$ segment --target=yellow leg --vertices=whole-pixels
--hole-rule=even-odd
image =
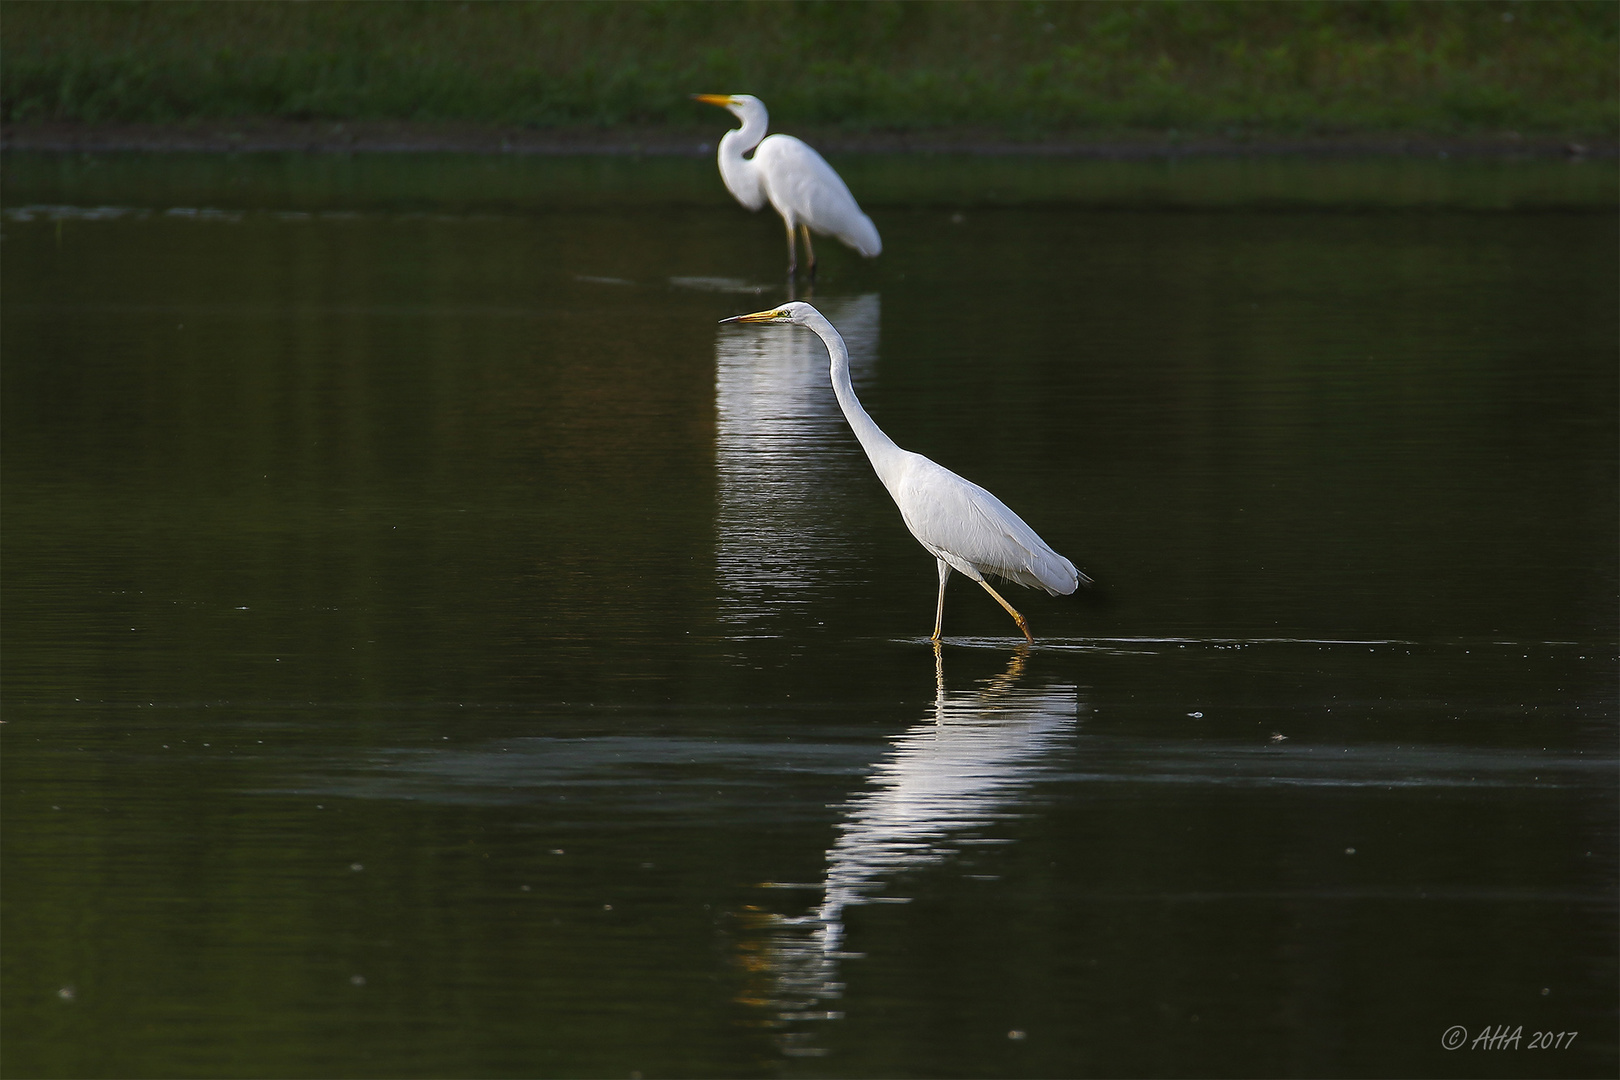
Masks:
[[[1025,636],[1028,643],[1033,644],[1033,639],[1026,619],[990,586],[988,582],[982,580],[978,583],[1011,615]]]
[[[816,275],[817,264],[811,240],[811,234],[807,224],[802,223],[799,227],[802,233],[808,264],[808,279],[813,282]]]
[[[1029,656],[1029,644],[1015,646],[1015,651],[1009,660],[1007,669],[1000,675],[989,680],[988,688],[984,693],[984,697],[1002,694],[1011,689],[1022,675]]]
[[[946,585],[952,568],[942,559],[938,559],[939,573],[939,587],[938,602],[936,612],[936,622],[931,640],[937,644],[941,640],[943,611]]]
[[[786,227],[788,251],[788,258],[787,275],[789,279],[793,278],[797,265],[796,238],[796,230],[793,224],[784,222]]]

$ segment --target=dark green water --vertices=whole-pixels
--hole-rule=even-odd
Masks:
[[[1617,252],[1613,163],[979,163],[913,158],[841,163],[885,236],[886,254],[868,264],[827,242],[816,302],[847,332],[860,394],[890,435],[993,490],[1101,585],[1079,599],[1012,592],[1040,640],[1026,653],[1001,610],[957,578],[939,659],[928,645],[936,577],[835,412],[821,348],[805,330],[715,325],[782,300],[780,226],[731,205],[707,161],[6,156],[4,158],[3,280],[4,1072],[12,1076],[610,1076],[1613,1075],[1616,1066]],[[1517,1046],[1472,1046],[1497,1025],[1524,1029]],[[1567,1049],[1530,1049],[1535,1032],[1579,1032]]]

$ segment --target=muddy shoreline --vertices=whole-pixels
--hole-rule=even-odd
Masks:
[[[167,125],[50,123],[0,126],[0,150],[53,152],[348,153],[451,153],[548,155],[693,156],[710,154],[725,127],[580,129],[548,129],[392,122],[301,122],[258,120]],[[1079,134],[1020,139],[984,130],[952,129],[911,132],[859,132],[807,129],[797,132],[827,153],[952,154],[987,156],[1039,156],[1129,160],[1201,156],[1375,156],[1516,158],[1617,157],[1620,143],[1612,139],[1521,136],[1511,132],[1485,136],[1449,137],[1401,134],[1299,137],[1263,135],[1229,137],[1170,133],[1094,136]]]

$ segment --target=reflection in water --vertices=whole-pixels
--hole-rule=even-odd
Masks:
[[[1018,686],[1028,654],[1020,648],[1004,672],[973,692],[946,691],[940,647],[936,642],[936,697],[931,716],[892,738],[893,750],[874,770],[865,789],[852,794],[841,807],[837,839],[827,853],[819,907],[798,919],[761,914],[741,946],[745,965],[758,981],[743,994],[743,1001],[770,1012],[769,1023],[784,1028],[779,1045],[788,1056],[818,1056],[812,1031],[792,1028],[796,1022],[839,1018],[842,1014],[829,1006],[842,995],[838,961],[858,954],[844,953],[844,909],[864,903],[906,902],[891,886],[893,876],[947,860],[965,843],[997,843],[982,831],[992,822],[1012,815],[1059,747],[1072,739],[1080,707],[1078,689],[1071,684],[1032,689]]]
[[[721,327],[716,346],[716,383],[718,500],[716,544],[722,618],[752,635],[775,636],[767,622],[772,614],[811,601],[806,592],[835,576],[834,564],[847,543],[837,525],[839,504],[870,468],[849,432],[830,387],[826,348],[811,334],[752,334],[745,328]],[[818,299],[821,311],[840,328],[850,352],[852,378],[858,387],[876,359],[882,298],[869,294],[851,298]]]

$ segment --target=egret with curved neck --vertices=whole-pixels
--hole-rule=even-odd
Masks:
[[[987,574],[1057,595],[1071,595],[1080,584],[1091,584],[1091,579],[1055,551],[1022,520],[991,493],[921,455],[900,448],[875,423],[858,400],[850,378],[848,352],[836,328],[809,303],[793,302],[778,308],[723,320],[741,323],[789,323],[809,328],[819,336],[829,352],[831,383],[843,413],[878,476],[897,505],[911,534],[938,561],[939,593],[932,641],[940,641],[946,584],[952,569],[977,582],[1010,614],[1028,641],[1034,643],[1027,620],[986,581]]]
[[[768,202],[781,214],[787,233],[789,278],[796,272],[796,235],[803,234],[810,280],[815,278],[816,261],[810,237],[811,231],[835,237],[865,257],[876,257],[883,248],[877,229],[861,209],[838,174],[812,147],[787,134],[766,135],[769,115],[762,101],[750,95],[693,95],[694,100],[726,108],[740,120],[742,127],[729,131],[719,142],[718,163],[725,186],[745,208],[756,212]],[[752,159],[743,155],[754,149]]]

